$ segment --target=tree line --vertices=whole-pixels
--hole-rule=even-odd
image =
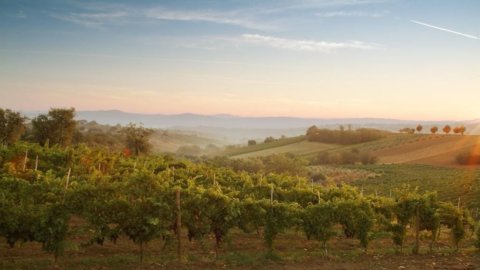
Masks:
[[[464,135],[466,131],[466,127],[462,125],[454,127],[453,130],[451,126],[447,124],[442,129],[443,132],[447,135],[452,131],[456,134]],[[422,132],[423,128],[423,126],[419,124],[414,128],[412,128],[406,127],[399,130],[400,133],[405,133],[414,134],[415,132],[420,133]],[[432,134],[436,134],[438,132],[439,128],[437,126],[433,126],[429,129]]]
[[[376,140],[386,136],[390,133],[388,132],[375,129],[366,128],[362,128],[354,130],[350,129],[346,129],[342,126],[337,130],[328,129],[324,128],[319,128],[315,126],[312,126],[307,129],[306,133],[306,137],[308,141],[346,145],[355,144]]]
[[[85,121],[78,121],[75,119],[76,115],[74,108],[52,108],[45,114],[41,114],[31,119],[29,119],[18,112],[8,109],[4,109],[0,108],[0,145],[8,146],[15,143],[21,139],[25,141],[34,142],[44,146],[57,145],[65,147],[75,144],[82,143],[93,146],[108,146],[116,150],[123,149],[126,154],[133,155],[148,154],[151,150],[152,146],[148,141],[154,131],[140,125],[130,124],[125,127],[118,126],[110,127],[107,131],[103,130],[107,126],[102,126],[95,123],[89,123]]]

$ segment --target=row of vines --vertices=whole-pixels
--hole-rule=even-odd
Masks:
[[[422,193],[407,187],[394,191],[390,197],[367,196],[347,185],[329,187],[314,184],[307,178],[289,175],[235,172],[230,169],[212,166],[205,162],[196,163],[167,156],[128,157],[102,149],[77,146],[71,148],[41,147],[37,145],[21,143],[0,149],[0,235],[13,249],[17,243],[32,241],[41,243],[43,249],[58,258],[67,246],[73,218],[81,220],[89,239],[85,246],[104,243],[126,237],[138,245],[142,260],[144,245],[155,239],[162,239],[166,245],[178,243],[180,232],[185,230],[190,241],[201,240],[213,235],[217,252],[222,242],[232,229],[239,229],[247,233],[256,233],[264,239],[266,250],[273,253],[275,240],[285,230],[297,230],[303,232],[307,239],[318,241],[327,254],[329,240],[337,234],[340,227],[344,237],[357,239],[359,247],[367,250],[371,240],[387,235],[400,250],[404,247],[407,233],[412,233],[415,237],[413,252],[418,253],[422,242],[419,235],[426,230],[430,234],[429,248],[433,250],[441,228],[447,228],[452,236],[452,246],[456,248],[463,239],[476,232],[479,240],[480,235],[468,210],[458,205],[439,201],[435,193]]]

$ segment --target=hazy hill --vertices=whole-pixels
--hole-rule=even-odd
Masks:
[[[480,134],[480,120],[474,120],[461,122],[449,121],[424,121],[404,120],[377,118],[311,118],[289,117],[242,117],[225,114],[213,115],[202,115],[189,113],[168,115],[164,114],[148,114],[130,113],[117,110],[107,110],[103,111],[77,111],[77,118],[89,121],[95,121],[101,124],[115,125],[118,124],[125,125],[129,123],[141,123],[146,127],[166,129],[172,129],[194,131],[200,136],[215,138],[224,141],[229,141],[235,143],[241,143],[245,142],[249,139],[255,139],[260,140],[268,136],[280,137],[282,134],[289,137],[305,134],[305,130],[312,125],[316,125],[319,127],[336,128],[340,125],[350,125],[354,128],[367,127],[393,131],[397,131],[401,128],[408,127],[414,128],[417,124],[422,124],[427,132],[432,125],[437,125],[440,129],[446,124],[453,126],[462,124],[467,127],[467,133],[476,134]],[[23,112],[30,118],[35,117],[39,112]]]

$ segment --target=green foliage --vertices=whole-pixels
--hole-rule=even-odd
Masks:
[[[9,145],[17,142],[25,131],[25,125],[26,117],[22,116],[19,112],[15,112],[9,109],[5,109],[0,108],[0,145]]]
[[[464,215],[463,210],[455,206],[451,203],[440,203],[440,220],[441,224],[447,226],[451,231],[452,240],[456,248],[458,248],[460,241],[464,239],[466,234],[465,232]]]
[[[327,255],[327,241],[336,234],[332,226],[335,224],[336,212],[336,205],[330,202],[322,202],[315,205],[311,205],[305,208],[304,212],[302,216],[302,226],[305,233],[308,239],[312,238],[316,240],[321,242],[325,252],[325,255]]]
[[[65,248],[67,235],[69,231],[69,226],[70,214],[64,204],[56,204],[46,205],[40,209],[40,213],[35,228],[35,240],[41,243],[44,250],[50,253],[53,253],[56,261],[59,255],[63,254],[64,248]]]
[[[312,141],[319,142],[346,145],[356,144],[376,140],[385,137],[389,132],[373,129],[362,128],[355,130],[346,130],[342,129],[338,130],[322,129],[312,126],[306,132],[306,136],[308,141]]]
[[[60,109],[56,108],[51,110],[46,114],[42,114],[32,119],[32,134],[34,140],[42,145],[56,145],[67,146],[71,144],[74,134],[76,126],[75,115],[75,108],[65,109]]]
[[[297,204],[285,203],[275,201],[270,204],[265,204],[266,214],[264,232],[264,240],[270,252],[274,251],[273,250],[273,243],[278,234],[289,228],[293,227],[299,223],[299,207]]]
[[[138,126],[134,124],[130,123],[123,131],[125,134],[125,140],[126,146],[131,152],[133,154],[137,156],[141,154],[146,154],[150,152],[152,147],[149,141],[149,137],[152,135],[153,131],[152,129],[145,128],[142,126]]]
[[[342,226],[346,237],[355,237],[360,240],[361,246],[366,249],[370,240],[369,235],[372,228],[374,224],[374,213],[367,201],[360,199],[353,200],[341,200],[336,202],[337,209],[336,212],[336,219]]]
[[[113,241],[123,236],[139,246],[142,259],[144,245],[155,239],[170,240],[178,230],[187,229],[190,239],[202,240],[210,236],[215,237],[216,251],[232,229],[239,228],[246,232],[256,232],[262,236],[271,256],[277,236],[287,230],[302,229],[309,238],[320,241],[325,249],[336,228],[341,227],[345,235],[358,240],[362,248],[367,249],[372,236],[390,232],[393,240],[398,246],[403,246],[407,230],[413,230],[417,236],[420,231],[431,231],[433,244],[440,225],[450,228],[455,247],[465,237],[465,233],[473,227],[473,220],[466,210],[448,203],[439,203],[435,193],[424,193],[406,187],[394,191],[393,198],[381,196],[367,196],[353,187],[346,185],[325,187],[312,183],[311,179],[286,174],[237,171],[229,166],[218,166],[213,162],[193,162],[175,159],[170,156],[149,156],[131,157],[102,148],[92,148],[81,145],[70,147],[42,147],[37,144],[17,143],[0,150],[0,235],[12,246],[19,242],[34,241],[41,243],[44,249],[58,257],[65,248],[71,229],[69,223],[71,215],[83,221],[79,226],[90,238],[85,244],[101,244],[109,240]],[[297,157],[287,156],[261,159],[263,168],[274,168],[278,159],[284,165]],[[182,228],[177,228],[175,221],[175,193],[178,189],[181,195]],[[39,156],[38,170],[34,171],[32,161],[27,161],[25,172],[17,165],[23,162],[26,148],[34,156]],[[288,171],[303,167],[300,161]]]

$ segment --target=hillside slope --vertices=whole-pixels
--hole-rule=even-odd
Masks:
[[[417,164],[423,164],[439,166],[457,166],[455,158],[459,154],[466,151],[471,151],[480,153],[480,136],[476,135],[441,135],[419,134],[391,134],[385,138],[355,145],[340,145],[311,142],[306,141],[304,137],[287,138],[270,144],[260,144],[253,146],[240,147],[230,151],[226,151],[224,154],[231,157],[240,158],[272,155],[270,154],[291,153],[299,156],[308,157],[313,157],[322,152],[335,152],[348,151],[354,149],[366,152],[371,152],[380,159],[378,163],[392,164],[404,163]]]
[[[429,135],[424,135],[422,136],[417,136],[416,140],[401,144],[397,146],[379,150],[374,152],[379,158],[379,163],[406,163],[427,164],[441,166],[455,166],[456,164],[455,159],[458,154],[467,151],[474,151],[478,152],[480,149],[480,136],[473,136],[439,135],[435,136]]]

